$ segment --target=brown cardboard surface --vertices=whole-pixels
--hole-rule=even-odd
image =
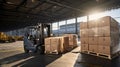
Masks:
[[[111,37],[99,37],[98,44],[98,45],[105,46],[109,46],[114,43],[111,43]]]
[[[99,53],[102,54],[110,55],[110,46],[103,46],[99,45],[98,48]]]
[[[108,16],[104,17],[101,18],[97,20],[99,20],[98,25],[98,27],[109,26],[110,26],[110,17]]]
[[[51,52],[51,45],[45,45],[45,51],[47,52]]]
[[[98,45],[90,45],[89,43],[89,51],[93,52],[98,53]]]
[[[98,28],[96,27],[97,28],[92,28],[88,29],[88,35],[89,37],[98,36]]]
[[[64,36],[70,37],[69,38],[69,45],[72,46],[70,45],[74,46],[77,46],[77,35],[75,34],[65,34]]]
[[[48,45],[49,45],[51,41],[50,42],[51,38],[45,38],[45,44]]]
[[[98,45],[98,37],[89,37],[89,44],[94,45]]]
[[[105,27],[99,27],[98,30],[98,36],[114,36],[119,33],[119,31],[118,33],[119,29],[108,26],[103,26]]]
[[[110,30],[110,26],[107,26],[103,27],[99,27],[98,30],[98,36],[110,36],[110,33],[112,33],[112,30]]]
[[[51,50],[51,39],[49,38],[45,38],[45,50],[46,52],[50,52]]]
[[[81,51],[88,51],[88,44],[81,44]]]
[[[92,20],[88,22],[88,27],[89,29],[98,27],[98,25],[97,20]]]
[[[60,38],[61,45],[60,43],[60,48],[61,52],[63,52],[67,51],[67,50],[69,47],[69,37],[64,37],[66,36]]]
[[[88,27],[88,23],[86,22],[80,22],[80,29],[87,29]]]
[[[88,44],[89,42],[87,37],[82,37],[84,38],[80,38],[81,44]]]
[[[104,16],[106,17],[103,17],[99,19],[97,20],[99,20],[98,25],[98,27],[108,26],[112,27],[116,27],[114,28],[118,27],[118,22],[109,16]]]
[[[81,29],[80,32],[80,37],[88,37],[88,29]]]
[[[51,52],[60,52],[60,39],[56,37],[57,38],[52,38],[51,41]]]

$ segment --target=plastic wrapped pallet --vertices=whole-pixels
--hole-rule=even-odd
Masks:
[[[99,53],[102,53],[102,50],[104,50],[103,54],[108,54],[108,55],[115,54],[116,52],[120,51],[119,46],[120,46],[119,44],[119,41],[118,38],[117,39],[115,37],[99,37],[99,44],[98,45],[99,45]],[[101,50],[101,49],[103,49]],[[109,50],[108,50],[109,49]],[[109,52],[108,51],[109,51]]]
[[[100,18],[97,20],[95,20],[89,21],[87,26],[88,26],[87,28],[85,27],[86,28],[82,27],[80,30],[81,42],[81,46],[82,48],[80,49],[84,49],[86,47],[83,45],[88,44],[88,49],[89,47],[88,51],[92,52],[97,53],[96,55],[102,54],[103,55],[109,56],[110,59],[112,56],[117,54],[117,52],[118,54],[120,50],[119,39],[119,29],[118,22],[111,17],[110,16],[107,16]],[[87,37],[89,42],[87,43],[85,40],[84,42],[84,38],[85,38]],[[87,29],[87,33],[85,30]],[[87,23],[88,22],[84,23],[87,24]],[[83,26],[85,25],[81,25]]]

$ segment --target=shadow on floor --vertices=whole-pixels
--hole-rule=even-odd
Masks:
[[[77,59],[75,65],[74,63],[74,67],[120,67],[120,56],[115,58],[111,60],[110,60],[103,58],[98,57],[86,54],[80,53]]]
[[[27,54],[21,53],[23,54],[19,54],[12,56],[2,59],[0,59],[0,65],[13,63],[18,61],[23,60],[22,62],[17,62],[19,63],[13,64],[15,65],[11,67],[19,67],[17,66],[24,67],[34,67],[32,66],[37,67],[44,67],[49,64],[56,60],[57,59],[63,55],[42,55],[31,53]],[[32,57],[32,58],[25,60],[26,58],[30,58],[28,57]]]

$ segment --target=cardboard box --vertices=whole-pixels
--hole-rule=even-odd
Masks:
[[[107,55],[113,55],[120,51],[120,47],[119,49],[120,45],[110,46],[104,46],[98,45],[98,47],[99,53]]]
[[[69,37],[67,37],[63,36],[65,37],[60,37],[60,51],[63,52],[64,52],[68,51],[69,45]]]
[[[110,32],[112,32],[112,30],[110,30],[110,26],[104,26],[106,27],[102,27],[98,28],[98,35],[101,36],[110,36]]]
[[[100,54],[111,55],[110,48],[110,46],[103,46],[99,45],[98,48],[98,50]]]
[[[111,41],[111,37],[99,37],[98,44],[98,45],[105,46],[110,46],[111,44],[115,44],[110,42],[113,42]]]
[[[94,37],[98,36],[98,28],[90,28],[92,29],[88,29],[88,36],[91,37],[96,36]]]
[[[119,44],[119,38],[117,37],[99,37],[99,40],[98,45],[107,46],[114,46]]]
[[[94,45],[98,45],[98,37],[89,37],[89,44]]]
[[[69,45],[75,47],[77,46],[77,42],[78,36],[75,34],[65,34],[64,36],[70,37],[69,38]]]
[[[81,44],[81,51],[88,51],[88,44]]]
[[[45,38],[45,45],[50,45],[51,41],[51,38]]]
[[[117,24],[118,26],[118,22],[114,20],[114,19],[109,16],[104,16],[106,17],[103,17],[99,19],[97,20],[99,20],[98,25],[98,27],[108,26],[113,27],[118,27]]]
[[[119,30],[111,27],[110,26],[107,26],[103,27],[99,27],[98,30],[98,34],[97,32],[98,36],[107,37],[111,36],[115,36],[119,34]]]
[[[98,53],[98,45],[89,45],[89,51],[92,52]]]
[[[49,38],[45,38],[45,50],[46,52],[50,52],[51,50],[51,39]]]
[[[97,20],[92,20],[88,22],[88,27],[89,29],[98,27],[98,25]]]
[[[104,17],[97,19],[99,20],[98,25],[98,27],[109,26],[110,26],[110,17],[108,16]]]
[[[56,52],[60,53],[68,51],[69,45],[69,37],[61,36],[63,37],[52,37],[51,40],[51,44],[50,49],[51,47],[51,52]]]
[[[61,52],[60,49],[60,43],[61,45],[60,38],[58,37],[53,37],[55,38],[51,38],[51,52]]]
[[[88,44],[89,43],[88,38],[84,37],[86,38],[82,37],[84,38],[80,38],[81,44]]]
[[[80,22],[80,29],[87,29],[88,27],[88,23],[86,22]]]
[[[51,52],[51,45],[45,45],[45,52]]]
[[[88,37],[88,29],[81,29],[80,32],[80,37]]]

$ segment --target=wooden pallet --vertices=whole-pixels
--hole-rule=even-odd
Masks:
[[[45,54],[59,54],[59,52],[49,52],[45,51]]]
[[[83,50],[79,52],[87,54],[90,54],[88,52],[90,51]]]
[[[98,57],[109,59],[112,59],[112,56],[110,55],[98,53]]]
[[[108,59],[112,59],[111,56],[111,55],[102,54],[89,51],[81,51],[81,53],[83,53],[95,56]]]
[[[98,56],[98,53],[93,52],[89,51],[88,50],[88,54]]]

